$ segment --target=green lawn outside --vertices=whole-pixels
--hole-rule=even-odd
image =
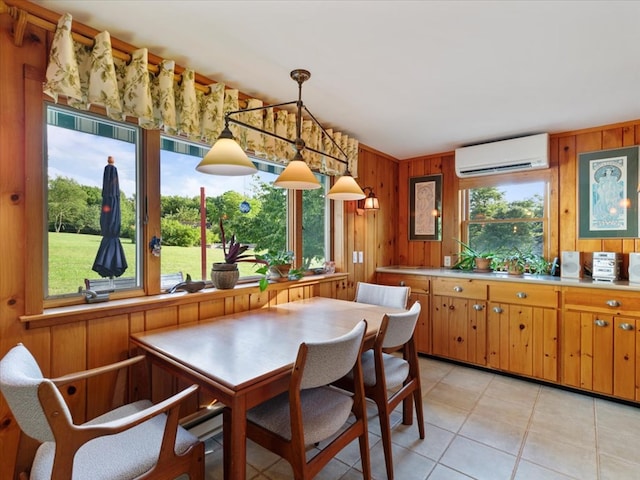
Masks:
[[[48,236],[49,244],[49,277],[48,281],[49,289],[49,296],[73,293],[78,291],[79,286],[84,287],[84,278],[99,278],[98,274],[91,269],[102,237],[97,235],[86,235],[82,234],[49,232]],[[188,247],[162,246],[161,253],[161,267],[162,273],[173,273],[181,271],[186,276],[188,272],[195,281],[201,278],[201,252],[200,247]],[[135,245],[128,239],[123,239],[122,243],[129,267],[123,275],[127,277],[134,276],[136,272],[135,257]],[[221,248],[208,248],[207,253],[207,280],[212,262],[223,261],[223,252]],[[239,266],[241,276],[251,275],[255,273],[256,265],[243,261]]]

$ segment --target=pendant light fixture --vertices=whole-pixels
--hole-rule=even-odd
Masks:
[[[345,164],[346,168],[345,174],[338,179],[327,195],[332,200],[357,200],[365,198],[365,194],[352,177],[348,169],[348,158],[343,150],[320,124],[302,102],[302,84],[312,76],[309,71],[302,69],[296,69],[291,72],[290,76],[298,85],[298,100],[279,104],[226,112],[225,117],[225,127],[211,149],[195,169],[204,173],[222,175],[246,175],[255,173],[257,169],[233,137],[228,124],[233,123],[294,145],[295,154],[284,170],[274,182],[274,186],[294,190],[308,190],[320,188],[321,184],[305,161],[302,154],[305,149],[310,151],[333,159]],[[296,104],[296,139],[292,140],[230,117],[237,114],[286,106]],[[302,114],[303,109],[344,158],[340,158],[321,151],[306,147],[304,140],[301,138]]]

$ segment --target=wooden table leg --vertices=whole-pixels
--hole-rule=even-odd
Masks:
[[[225,407],[223,411],[223,456],[224,480],[244,480],[246,477],[246,406],[243,397],[234,401],[232,407]]]

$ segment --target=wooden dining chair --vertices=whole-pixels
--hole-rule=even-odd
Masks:
[[[415,406],[420,439],[425,439],[422,397],[417,350],[414,332],[422,308],[417,300],[407,312],[386,314],[378,331],[373,348],[362,353],[362,366],[365,395],[377,404],[387,475],[389,480],[393,479],[393,464],[391,440],[391,427],[390,414],[402,401],[406,402],[403,411],[403,424],[409,425],[413,424],[413,411],[411,403],[411,395]],[[351,373],[335,384],[344,388],[353,388],[353,377]]]
[[[355,300],[356,302],[372,304],[396,308],[406,309],[408,299],[410,292],[410,287],[402,286],[394,286],[373,284],[364,282],[358,282],[356,288],[356,295]]]
[[[38,447],[28,478],[23,472],[20,477],[35,480],[63,479],[67,480],[172,479],[187,473],[190,480],[204,479],[204,444],[191,434],[178,425],[180,403],[199,388],[194,385],[155,405],[147,400],[143,400],[120,406],[85,423],[74,424],[70,411],[57,387],[105,373],[117,371],[143,360],[144,355],[110,365],[68,375],[55,379],[44,378],[39,366],[27,348],[18,343],[0,361],[0,389],[22,431],[42,444]]]
[[[350,333],[329,341],[301,343],[293,369],[288,391],[249,410],[247,414],[247,437],[269,450],[281,456],[291,464],[295,480],[311,479],[341,450],[355,439],[359,439],[363,478],[371,479],[368,439],[367,420],[360,359],[364,335],[366,331],[366,321],[361,320]],[[329,385],[346,374],[353,369],[356,388],[353,394]],[[307,461],[307,451],[327,439],[331,440]],[[352,411],[356,419],[349,418]],[[225,409],[225,416],[231,414]]]

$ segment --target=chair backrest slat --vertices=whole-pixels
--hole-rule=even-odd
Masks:
[[[0,388],[16,420],[24,433],[33,438],[42,442],[55,440],[46,416],[39,399],[38,391],[42,383],[51,381],[43,377],[42,373],[36,361],[27,348],[20,344],[11,349],[0,361]],[[71,415],[62,397],[58,391],[59,399],[59,414],[64,416],[71,422]]]
[[[379,305],[394,308],[401,308],[405,310],[410,292],[410,287],[381,285],[362,282],[358,282],[356,290],[356,295],[355,302]]]
[[[343,377],[352,369],[358,357],[364,335],[366,331],[366,321],[362,320],[348,333],[340,337],[324,342],[304,343],[307,351],[301,383],[301,389],[313,388],[329,384]]]
[[[388,324],[382,344],[383,348],[390,348],[403,345],[409,341],[414,332],[421,310],[421,305],[417,300],[407,312],[387,314],[388,320]]]

